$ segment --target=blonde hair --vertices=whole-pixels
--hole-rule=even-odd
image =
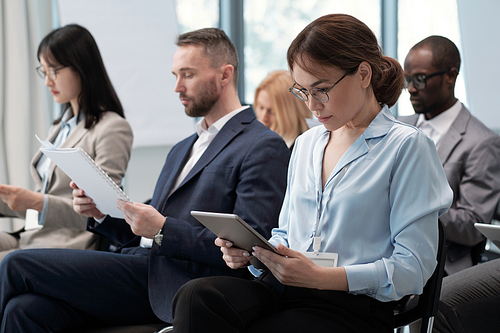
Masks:
[[[256,109],[258,105],[257,98],[261,90],[265,90],[268,94],[270,98],[272,111],[274,115],[274,121],[269,128],[277,133],[288,143],[293,143],[297,136],[303,133],[309,128],[306,122],[305,118],[312,118],[312,114],[303,101],[300,100],[288,91],[293,84],[293,80],[289,72],[284,70],[270,72],[257,88],[255,92],[254,103]]]

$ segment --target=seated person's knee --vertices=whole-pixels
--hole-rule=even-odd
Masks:
[[[10,250],[14,248],[18,248],[19,246],[19,240],[15,237],[5,232],[0,232],[0,251],[5,251]]]

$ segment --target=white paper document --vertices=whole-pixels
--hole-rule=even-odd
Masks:
[[[92,198],[97,207],[102,213],[118,218],[124,218],[123,212],[117,208],[116,200],[121,199],[125,201],[131,202],[130,198],[119,187],[95,162],[81,147],[71,148],[55,148],[50,142],[40,140],[37,135],[37,139],[42,143],[41,151],[48,157],[64,172],[74,181],[79,188],[83,189],[86,195]]]

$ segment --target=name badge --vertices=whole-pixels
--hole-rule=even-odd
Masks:
[[[33,209],[28,209],[26,210],[25,221],[25,230],[39,229],[42,228],[42,227],[43,226],[38,224],[38,216],[39,212]]]
[[[338,258],[338,254],[336,253],[319,253],[315,254],[314,252],[302,252],[305,256],[311,260],[316,264],[320,266],[327,267],[337,267]]]

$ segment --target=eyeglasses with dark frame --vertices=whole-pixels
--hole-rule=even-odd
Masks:
[[[295,82],[293,86],[288,90],[292,93],[298,98],[303,101],[308,101],[308,96],[309,94],[318,101],[326,104],[329,100],[328,92],[332,90],[340,81],[348,75],[347,71],[341,78],[334,83],[334,85],[327,89],[315,88],[309,90],[303,89],[305,88],[300,89],[294,86],[298,84]]]
[[[39,76],[44,80],[47,75],[49,79],[53,81],[56,80],[57,76],[57,72],[69,66],[64,66],[59,68],[50,70],[47,72],[46,72],[42,70],[42,66],[40,66],[36,68],[36,70]]]
[[[416,74],[412,76],[405,76],[405,88],[408,89],[411,82],[412,83],[416,90],[422,90],[426,89],[427,84],[427,80],[432,77],[445,74],[451,70],[451,68],[450,68],[443,70],[432,73],[427,75],[423,74]]]

